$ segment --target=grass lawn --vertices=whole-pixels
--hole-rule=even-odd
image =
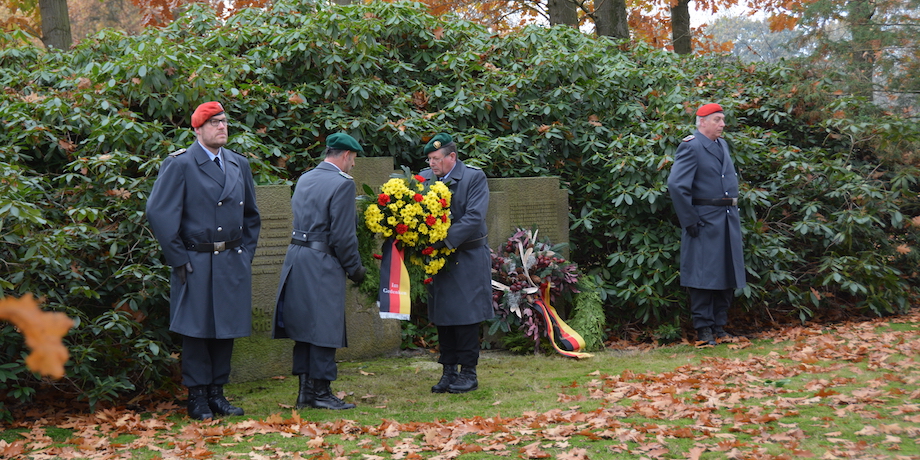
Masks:
[[[484,351],[479,368],[480,389],[463,395],[430,393],[441,372],[435,355],[426,352],[341,364],[333,390],[359,406],[349,411],[293,410],[298,381],[291,377],[228,385],[225,392],[247,415],[200,423],[185,418],[183,406],[168,400],[141,413],[118,408],[7,424],[0,436],[0,458],[121,458],[142,459],[175,458],[459,459],[514,458],[604,459],[622,458],[675,459],[795,459],[799,458],[920,459],[920,314],[914,310],[910,315],[866,322],[794,328],[739,343],[699,349],[685,344],[647,350],[607,350],[580,361],[555,355],[521,356],[499,351]]]

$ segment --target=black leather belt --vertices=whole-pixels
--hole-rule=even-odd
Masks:
[[[704,199],[692,198],[692,205],[717,206],[738,206],[738,197],[735,198]]]
[[[458,246],[457,249],[459,251],[474,249],[479,247],[484,246],[488,243],[487,239],[487,235],[482,237],[481,237],[474,240],[470,240],[463,243]]]
[[[185,241],[183,242],[187,250],[199,252],[219,252],[231,249],[240,246],[242,242],[242,237],[231,241],[208,243],[196,243]]]
[[[331,247],[324,243],[317,241],[304,241],[295,239],[291,239],[291,244],[302,246],[322,252],[336,257]]]

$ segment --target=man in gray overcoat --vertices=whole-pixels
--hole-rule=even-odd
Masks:
[[[299,410],[307,406],[338,410],[355,408],[354,404],[344,402],[333,394],[330,387],[332,381],[337,379],[336,349],[347,346],[345,325],[346,276],[358,285],[367,273],[359,257],[356,230],[356,186],[348,173],[353,167],[357,153],[364,151],[355,139],[343,132],[328,136],[324,160],[315,168],[303,174],[297,182],[292,200],[294,230],[284,261],[276,301],[276,311],[273,323],[273,338],[290,338],[294,340],[292,373],[301,379],[296,406]]]
[[[680,260],[680,278],[682,286],[688,287],[693,327],[697,330],[698,342],[715,346],[716,340],[732,336],[723,329],[727,322],[727,312],[735,290],[745,287],[746,281],[738,204],[738,179],[727,143],[721,137],[725,125],[723,109],[717,104],[706,104],[698,109],[696,123],[698,129],[694,134],[684,138],[677,150],[668,180],[669,192],[682,229]]]
[[[161,246],[167,264],[172,267],[170,302],[170,330],[182,335],[182,379],[189,392],[188,416],[205,421],[217,415],[243,415],[243,410],[230,404],[223,395],[223,385],[228,382],[234,338],[249,336],[251,331],[251,264],[257,244],[261,224],[250,166],[246,158],[226,148],[229,121],[218,101],[200,104],[190,119],[198,139],[191,146],[173,153],[163,161],[146,206],[147,217],[153,232]]]
[[[445,183],[452,193],[450,208],[451,222],[446,239],[432,245],[436,250],[445,247],[457,250],[448,257],[448,262],[434,277],[429,287],[428,313],[430,321],[437,326],[440,348],[439,362],[443,367],[442,377],[430,390],[436,393],[465,393],[478,388],[477,366],[480,353],[480,323],[494,316],[491,298],[491,258],[487,238],[486,214],[488,210],[489,192],[486,176],[480,168],[469,166],[458,160],[457,147],[450,135],[441,133],[434,136],[422,150],[430,166],[419,173],[427,180],[439,180]]]

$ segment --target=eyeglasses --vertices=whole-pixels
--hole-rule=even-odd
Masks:
[[[430,157],[426,159],[426,162],[429,164],[435,163],[439,163],[445,159],[450,154],[438,158],[434,158]]]
[[[218,127],[222,124],[226,126],[229,126],[230,120],[227,118],[220,119],[212,118],[206,121],[210,126],[214,127]]]

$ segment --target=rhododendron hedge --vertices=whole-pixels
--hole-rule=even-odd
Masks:
[[[134,36],[104,30],[65,52],[46,52],[13,35],[0,35],[0,239],[0,283],[6,296],[44,296],[47,308],[65,312],[78,322],[67,339],[72,357],[60,388],[93,402],[163,386],[172,381],[174,338],[167,332],[168,274],[142,211],[162,157],[194,141],[188,118],[198,103],[220,99],[232,120],[230,147],[250,158],[257,183],[289,183],[319,161],[326,135],[344,130],[359,140],[369,156],[389,156],[416,172],[425,166],[421,146],[434,133],[447,130],[459,142],[461,158],[495,177],[558,175],[571,195],[571,259],[599,279],[611,328],[619,322],[676,323],[687,317],[678,271],[679,231],[664,184],[677,145],[692,129],[692,110],[702,102],[718,102],[726,108],[727,132],[741,176],[748,283],[737,304],[762,317],[790,314],[806,320],[822,310],[847,305],[886,315],[907,309],[916,279],[917,171],[912,165],[918,137],[916,124],[837,90],[826,77],[794,63],[743,64],[724,57],[689,57],[587,35],[569,27],[530,27],[503,36],[451,17],[433,17],[418,3],[374,3],[343,6],[304,0],[281,0],[264,10],[243,11],[222,24],[204,4],[193,3],[175,23]],[[7,324],[0,333],[0,371],[0,393],[25,401],[42,383],[21,365],[22,340]],[[513,222],[528,229],[534,222]]]

